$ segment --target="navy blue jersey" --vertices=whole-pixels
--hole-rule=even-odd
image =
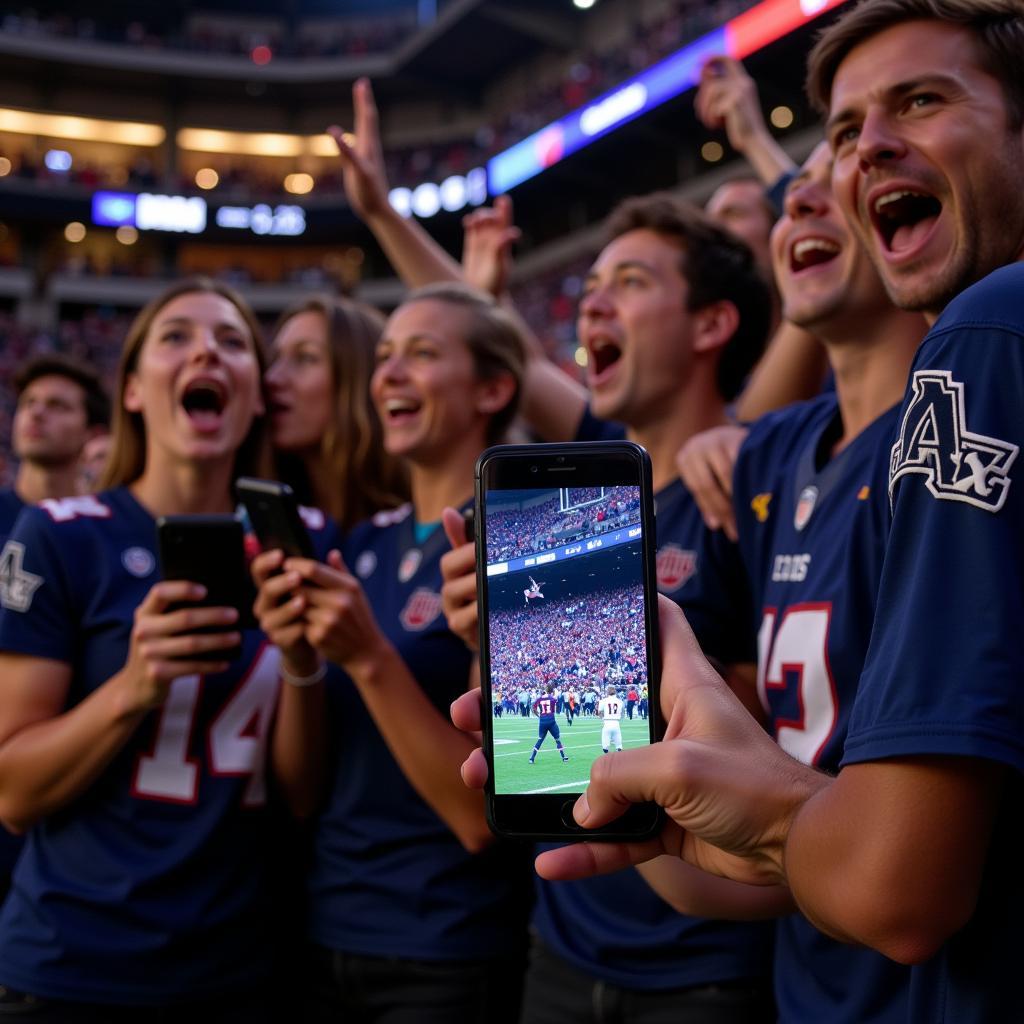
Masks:
[[[772,925],[723,922],[680,915],[654,893],[632,868],[609,876],[553,883],[538,879],[534,923],[546,946],[562,958],[592,976],[625,988],[655,991],[762,976],[770,972]],[[722,536],[705,531],[698,507],[681,481],[676,480],[656,494],[658,587],[683,608],[699,639],[713,655],[730,660],[754,661],[754,633],[747,618],[732,613],[728,588],[738,586],[746,593],[745,577],[737,548]]]
[[[279,688],[279,653],[258,630],[245,630],[242,658],[223,674],[175,679],[164,706],[150,713],[85,794],[31,828],[0,918],[0,984],[46,996],[99,1003],[154,1004],[242,990],[265,978],[268,951],[265,930],[266,756]],[[72,668],[67,707],[77,705],[120,670],[126,662],[134,611],[158,578],[155,520],[124,487],[98,495],[47,501],[24,510],[4,551],[8,572],[0,621],[0,650],[65,662]]]
[[[574,441],[581,442],[618,440],[626,439],[626,428],[620,423],[598,419],[587,406],[578,425]]]
[[[500,956],[521,946],[525,925],[523,892],[528,866],[520,851],[499,845],[471,856],[403,774],[349,678],[330,691],[334,753],[329,801],[316,824],[309,908],[312,937],[320,945],[357,954],[437,961]],[[437,527],[421,545],[416,543],[411,505],[381,514],[354,529],[343,547],[346,563],[361,581],[378,624],[438,712],[447,717],[451,701],[467,689],[473,655],[448,628],[441,611],[439,559],[448,547],[443,531]]]
[[[1019,979],[1020,932],[1024,901],[1019,869],[1024,761],[1024,492],[1019,452],[1024,440],[1024,265],[1018,263],[998,270],[957,297],[940,317],[916,354],[891,453],[889,484],[893,511],[869,653],[849,728],[844,760],[847,764],[918,755],[966,756],[997,762],[1008,770],[974,917],[929,962],[913,968],[909,1020],[963,1024],[1024,1019],[1024,992]]]
[[[834,393],[758,419],[741,448],[734,471],[733,492],[741,548],[750,577],[758,634],[758,695],[774,738],[793,757],[831,772],[838,770],[850,717],[868,647],[889,524],[887,485],[889,447],[895,430],[897,407],[879,417],[833,458],[829,455],[843,428]],[[828,1021],[832,1024],[905,1021],[910,971],[871,950],[835,942],[797,913],[778,922],[774,985],[782,1022]]]
[[[23,844],[22,838],[14,835],[0,826],[0,898],[6,892],[10,876]],[[0,551],[2,551],[18,517],[25,504],[12,487],[0,489]],[[6,585],[6,573],[9,562],[0,557],[0,592]]]
[[[549,695],[545,695],[536,699],[533,704],[533,709],[538,716],[541,723],[554,722],[555,718],[555,711],[556,703],[555,698]]]

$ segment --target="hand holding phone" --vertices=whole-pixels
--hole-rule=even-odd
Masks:
[[[559,445],[500,446],[486,450],[477,465],[476,538],[484,739],[489,771],[486,793],[489,823],[498,835],[560,841],[590,838],[633,840],[652,835],[662,822],[660,811],[652,804],[637,805],[600,830],[583,832],[572,817],[575,800],[586,787],[596,758],[658,740],[662,731],[657,694],[659,677],[653,493],[649,458],[641,447],[625,441]],[[628,695],[647,686],[649,694],[642,717]]]
[[[215,608],[220,607],[233,608],[239,614],[234,629],[256,628],[252,611],[255,591],[250,579],[245,557],[243,530],[240,522],[232,516],[165,516],[157,521],[158,545],[162,577],[166,580],[184,580],[203,585],[207,596],[194,603],[202,607]],[[229,648],[206,651],[203,658],[214,661],[233,660],[241,656],[241,643]],[[222,627],[208,626],[195,631],[202,633],[222,632]],[[172,607],[186,607],[190,602],[181,602]]]
[[[241,477],[235,483],[236,494],[245,507],[252,528],[264,551],[282,549],[287,557],[316,558],[315,551],[309,534],[302,520],[294,493],[288,485],[278,481]]]

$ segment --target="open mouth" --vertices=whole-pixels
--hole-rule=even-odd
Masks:
[[[875,199],[870,207],[874,224],[889,252],[897,255],[911,250],[921,243],[931,230],[942,211],[942,203],[930,194],[914,190],[899,188],[886,192]]]
[[[589,359],[590,373],[591,378],[599,378],[621,358],[622,350],[612,339],[600,337],[591,339],[587,347]]]
[[[841,253],[841,246],[833,240],[823,237],[806,237],[800,239],[793,244],[790,251],[790,270],[795,273],[831,262]]]
[[[387,421],[391,423],[401,423],[413,418],[421,409],[422,403],[410,398],[392,398],[384,402]]]
[[[220,385],[213,381],[200,380],[191,382],[186,388],[181,399],[182,406],[192,423],[201,429],[209,429],[218,425],[226,404],[227,396]]]

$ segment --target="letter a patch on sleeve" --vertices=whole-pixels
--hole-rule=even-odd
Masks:
[[[949,371],[922,370],[915,373],[912,382],[913,395],[902,422],[898,439],[891,452],[889,491],[892,502],[896,481],[908,474],[925,475],[927,489],[937,498],[964,502],[991,512],[998,512],[1005,502],[1011,481],[1009,471],[1018,454],[1018,446],[998,439],[969,432],[966,428],[964,384],[953,379]]]
[[[43,582],[43,577],[23,569],[23,563],[25,548],[20,542],[8,541],[0,555],[0,606],[18,612],[26,612],[30,609],[34,593]]]

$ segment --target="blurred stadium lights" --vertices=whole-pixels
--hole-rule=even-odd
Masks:
[[[0,157],[0,177],[6,176],[12,171],[12,162],[6,157]]]
[[[485,202],[487,197],[487,186],[486,171],[482,166],[469,171],[465,176],[453,175],[447,178],[439,185],[432,183],[422,183],[414,190],[404,187],[393,188],[389,193],[389,203],[400,215],[407,218],[413,214],[424,219],[434,216],[441,210],[454,212],[467,206],[478,206]]]
[[[64,232],[64,236],[67,241],[75,244],[83,241],[86,236],[86,227],[80,222],[71,222],[66,225]]]
[[[205,166],[197,171],[195,177],[195,182],[198,187],[207,190],[215,188],[219,182],[219,176],[216,170]]]
[[[792,109],[784,105],[780,105],[772,109],[769,116],[771,124],[775,127],[781,129],[789,128],[793,124],[794,116]]]
[[[694,41],[590,103],[560,118],[490,159],[487,165],[489,192],[494,195],[503,194],[613,130],[696,85],[703,65],[712,56],[725,55],[741,60],[795,30],[828,10],[842,5],[848,0],[765,0],[718,28]]]
[[[96,119],[67,115],[48,114],[10,108],[0,108],[0,131],[45,137],[98,142],[106,142],[137,146],[153,147],[162,144],[166,135],[164,128],[154,124]]]
[[[259,66],[264,66],[272,61],[273,53],[270,47],[265,45],[257,45],[252,50],[250,56],[253,63]]]
[[[127,246],[134,245],[138,239],[138,233],[137,229],[129,225],[122,225],[116,229],[115,236],[118,242]]]
[[[720,161],[724,156],[724,147],[718,142],[713,140],[704,143],[701,149],[701,155],[704,160],[709,163],[714,163]]]
[[[302,195],[309,193],[313,190],[315,183],[314,178],[307,173],[298,172],[289,174],[284,178],[283,185],[286,191],[293,194]]]
[[[584,10],[592,8],[597,0],[573,0],[573,4],[578,8]]]
[[[70,170],[73,162],[71,154],[64,150],[51,149],[46,152],[44,156],[44,164],[50,171],[62,173]]]

